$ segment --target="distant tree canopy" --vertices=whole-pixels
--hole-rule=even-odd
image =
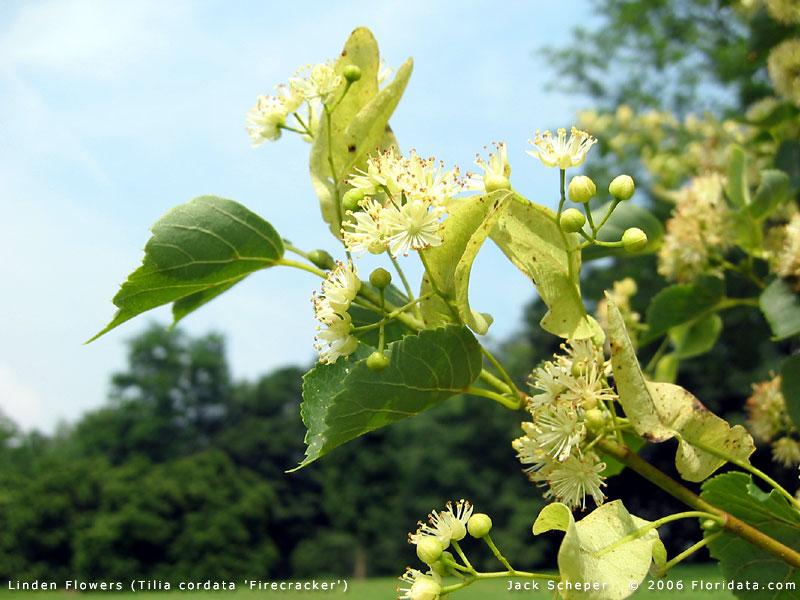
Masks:
[[[513,437],[515,417],[473,400],[456,399],[427,415],[363,438],[302,471],[286,474],[303,457],[303,427],[299,416],[301,368],[279,369],[252,382],[232,382],[221,335],[193,337],[155,325],[129,341],[128,368],[112,377],[108,403],[52,437],[21,433],[8,419],[0,425],[0,579],[55,577],[182,579],[309,576],[322,574],[369,575],[394,573],[398,556],[412,557],[404,535],[429,508],[461,494],[488,505],[501,517],[496,535],[532,566],[541,559],[542,545],[530,545],[528,520],[542,500],[522,475],[507,477],[519,469],[510,448],[492,442]]]
[[[766,60],[770,49],[792,34],[795,28],[784,25],[769,17],[762,2],[750,2],[751,8],[743,8],[747,3],[734,0],[594,0],[588,24],[574,29],[572,41],[563,47],[547,51],[559,86],[588,96],[597,108],[613,108],[624,103],[636,108],[663,108],[681,114],[706,110],[722,111],[740,109],[772,92],[766,73]]]

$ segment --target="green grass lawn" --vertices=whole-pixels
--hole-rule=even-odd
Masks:
[[[231,598],[236,600],[273,598],[278,599],[323,600],[344,596],[352,600],[379,600],[395,598],[396,579],[380,579],[361,581],[350,581],[347,593],[335,592],[279,592],[238,590],[234,592],[198,592],[106,593],[83,594],[83,596],[99,600],[162,600],[168,596],[183,600],[222,598]],[[691,580],[713,582],[722,580],[715,565],[686,567],[675,569],[665,581],[684,581],[683,591],[672,590],[648,591],[646,581],[634,597],[639,598],[653,597],[670,598],[676,597],[682,600],[731,600],[735,597],[727,591],[704,591],[691,589]],[[552,599],[552,593],[545,590],[507,592],[507,580],[496,580],[479,582],[451,596],[452,600],[536,599]],[[15,597],[32,597],[36,600],[74,600],[80,595],[73,592],[58,591],[54,592],[21,592],[4,589],[0,594],[0,599]]]

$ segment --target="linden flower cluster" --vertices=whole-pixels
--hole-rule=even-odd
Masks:
[[[641,319],[641,315],[632,308],[630,299],[637,294],[638,288],[636,282],[630,276],[614,282],[612,289],[608,294],[609,298],[603,298],[598,302],[595,314],[599,323],[603,329],[607,329],[608,324],[607,311],[609,299],[617,306],[623,317],[627,331],[631,337],[634,344],[636,343],[636,334],[642,327],[640,323]]]
[[[460,541],[466,537],[470,520],[473,514],[473,508],[470,502],[462,499],[456,502],[448,502],[444,511],[431,511],[426,522],[419,521],[417,531],[408,535],[409,542],[417,547],[417,556],[432,569],[426,573],[408,567],[402,578],[403,581],[412,584],[407,588],[400,588],[400,599],[421,600],[437,600],[441,591],[441,577],[448,569],[439,561],[451,543]]]
[[[658,255],[658,272],[668,279],[680,282],[693,282],[699,275],[718,273],[718,268],[712,263],[732,245],[730,237],[732,230],[732,214],[723,196],[724,179],[718,174],[694,177],[686,187],[681,190],[671,217],[666,224],[666,234]]]
[[[781,376],[776,376],[769,380],[753,385],[753,392],[746,402],[747,422],[754,437],[762,442],[772,442],[772,459],[786,467],[800,465],[800,443],[797,439],[798,433],[787,411],[785,399],[781,391]]]
[[[605,485],[602,473],[606,466],[586,444],[589,432],[600,433],[609,417],[608,404],[618,398],[609,385],[610,363],[605,360],[602,349],[589,340],[579,340],[562,345],[562,353],[535,369],[530,378],[530,384],[535,393],[529,397],[527,406],[533,421],[521,423],[525,435],[513,441],[512,445],[528,476],[535,483],[550,487],[544,495],[574,508],[586,508],[586,497],[590,495],[598,506],[605,498],[601,488]]]
[[[779,94],[796,104],[800,105],[800,39],[792,38],[781,43],[772,50],[768,58],[768,72],[776,90]]]
[[[779,244],[772,261],[773,270],[779,277],[794,279],[796,288],[800,290],[800,212],[795,212],[791,217],[788,223],[775,229],[779,240]]]
[[[692,175],[710,171],[724,171],[728,161],[725,149],[732,143],[746,143],[754,134],[756,129],[731,120],[720,120],[708,113],[701,116],[690,114],[681,122],[669,111],[650,110],[638,113],[626,105],[622,105],[613,112],[601,112],[590,110],[579,113],[579,125],[594,132],[600,139],[604,149],[614,153],[620,160],[627,160],[637,154],[653,179],[653,191],[662,196],[669,197],[670,190]]]
[[[349,180],[352,189],[345,194],[344,204],[355,202],[356,206],[345,213],[349,218],[341,230],[346,248],[356,254],[370,253],[379,254],[387,250],[394,256],[406,255],[412,250],[420,250],[441,244],[441,225],[446,213],[446,203],[465,188],[458,168],[445,170],[443,164],[432,158],[423,158],[413,151],[403,157],[394,147],[367,159],[366,170],[354,173]]]
[[[339,262],[328,274],[322,285],[321,292],[312,298],[316,319],[321,323],[316,339],[315,346],[319,353],[320,363],[332,364],[341,356],[347,356],[356,350],[359,341],[352,334],[353,327],[351,317],[348,311],[361,286],[361,281],[353,265]]]
[[[303,67],[297,71],[296,75],[289,79],[289,83],[276,86],[276,95],[260,95],[246,117],[247,131],[255,148],[266,141],[274,141],[280,138],[284,129],[291,129],[305,134],[303,139],[310,140],[321,110],[320,103],[329,104],[344,80],[335,72],[333,66],[327,62],[311,66]],[[305,102],[309,106],[305,119],[296,112]],[[287,119],[292,114],[295,119],[294,127],[287,124]]]
[[[562,170],[572,167],[580,166],[584,162],[588,152],[597,140],[585,131],[572,127],[568,139],[566,128],[558,129],[555,138],[549,130],[541,134],[537,129],[533,139],[528,142],[535,148],[526,152],[541,161],[546,167],[557,167]]]

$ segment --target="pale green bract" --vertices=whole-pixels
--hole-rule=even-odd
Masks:
[[[543,329],[562,338],[579,339],[602,337],[603,333],[596,320],[587,313],[581,297],[579,279],[581,257],[577,249],[578,237],[574,234],[564,234],[558,227],[555,213],[543,206],[531,203],[522,198],[516,198],[499,218],[490,236],[514,265],[532,280],[548,311],[541,321]]]
[[[643,375],[621,313],[615,304],[609,300],[608,315],[608,335],[611,346],[611,361],[620,402],[637,434],[652,442],[662,442],[676,437],[680,441],[675,463],[682,477],[689,481],[702,481],[730,459],[746,462],[755,449],[752,437],[741,425],[731,426],[724,420],[710,412],[688,391],[674,384],[648,382]]]
[[[359,28],[353,31],[335,65],[336,73],[341,74],[346,66],[355,65],[361,68],[361,78],[353,84],[331,115],[330,124],[330,145],[327,124],[324,114],[320,116],[320,128],[313,141],[309,160],[311,180],[320,202],[321,213],[334,236],[341,239],[341,220],[343,216],[341,205],[337,206],[346,187],[346,180],[357,168],[364,168],[368,155],[397,144],[388,122],[404,91],[413,69],[413,62],[410,58],[399,68],[392,82],[379,91],[378,76],[380,65],[377,43],[372,33],[367,28]]]
[[[558,565],[563,589],[558,590],[564,600],[620,600],[631,595],[648,574],[655,553],[660,557],[662,553],[658,533],[654,528],[633,539],[628,540],[608,552],[600,554],[603,549],[651,523],[630,514],[619,499],[601,506],[576,523],[568,506],[555,502],[542,509],[533,526],[533,533],[537,535],[552,530],[565,531],[558,553]],[[590,589],[572,589],[576,584],[590,584]]]

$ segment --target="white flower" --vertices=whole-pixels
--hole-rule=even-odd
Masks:
[[[272,141],[279,139],[281,135],[281,127],[285,125],[288,112],[286,103],[282,99],[267,95],[260,95],[256,103],[247,114],[246,121],[248,134],[252,141],[255,148],[267,140]]]
[[[382,205],[373,198],[369,198],[361,202],[361,210],[356,212],[348,211],[347,213],[354,221],[345,223],[342,229],[343,239],[346,246],[352,253],[361,254],[368,252],[375,254],[379,254],[386,250],[388,243],[381,220],[381,214],[384,210]]]
[[[342,315],[335,314],[327,318],[323,325],[317,333],[315,346],[319,353],[319,361],[324,364],[332,364],[340,357],[349,355],[356,350],[359,342],[352,334],[352,324],[350,315],[346,313]]]
[[[408,254],[410,250],[420,250],[433,246],[438,246],[443,242],[440,233],[443,209],[433,206],[421,200],[410,200],[401,206],[393,205],[385,207],[380,217],[384,226],[392,255]]]
[[[332,94],[336,91],[343,81],[341,76],[337,75],[334,69],[330,64],[323,63],[310,67],[306,67],[298,72],[296,76],[290,79],[290,86],[306,100],[319,99],[326,103],[328,103]],[[308,76],[304,75],[304,71],[308,71]]]
[[[361,285],[357,272],[351,263],[337,262],[336,268],[330,271],[322,285],[321,294],[314,300],[317,307],[317,319],[325,323],[325,316],[333,313],[344,315],[357,295]]]
[[[488,161],[483,159],[480,155],[476,156],[475,164],[483,170],[483,175],[473,174],[468,174],[468,188],[482,192],[491,191],[510,185],[508,181],[511,171],[508,159],[507,145],[503,142],[497,143],[497,141],[494,145],[496,152],[489,153],[488,157]]]
[[[548,480],[550,489],[544,496],[553,497],[572,508],[580,507],[585,510],[587,495],[591,496],[597,505],[602,504],[605,498],[601,488],[605,486],[604,479],[601,474],[606,467],[605,463],[599,462],[598,457],[591,452],[583,456],[571,456],[565,461],[559,464],[549,473]]]
[[[416,569],[408,568],[401,579],[401,580],[411,585],[408,587],[399,587],[397,591],[402,593],[398,598],[401,600],[438,600],[441,590],[441,577],[432,571],[426,574]]]
[[[588,133],[572,126],[569,139],[567,139],[567,131],[562,128],[557,130],[557,135],[555,139],[550,131],[540,132],[536,131],[534,139],[529,141],[535,149],[526,152],[538,159],[547,167],[556,167],[564,169],[581,165],[584,161],[589,150],[598,141]]]
[[[582,440],[585,434],[585,427],[574,409],[552,406],[547,410],[543,410],[538,414],[535,423],[535,433],[532,437],[539,447],[556,460],[561,462],[567,459],[571,452]]]
[[[523,471],[533,480],[538,480],[537,474],[546,470],[545,467],[552,463],[552,458],[547,455],[538,443],[534,440],[532,436],[535,432],[533,423],[523,421],[522,426],[527,435],[523,436],[512,441],[512,447],[517,453],[518,460],[524,465],[529,465]]]
[[[407,157],[400,155],[393,147],[368,158],[366,170],[358,170],[349,177],[350,185],[361,190],[368,196],[384,194],[397,203],[401,203],[405,200],[422,200],[429,203],[439,205],[460,192],[464,186],[457,168],[448,171],[433,158],[424,159],[412,150]]]
[[[569,374],[563,367],[553,362],[547,361],[534,370],[530,378],[530,384],[533,389],[542,392],[533,395],[528,399],[529,408],[532,412],[539,407],[545,406],[554,403],[560,395],[566,388],[565,381]]]
[[[473,511],[471,503],[462,499],[455,503],[448,502],[444,511],[432,511],[428,518],[428,523],[420,522],[417,532],[409,535],[409,541],[415,545],[423,536],[430,536],[435,538],[441,543],[443,548],[447,548],[452,541],[459,541],[466,536],[466,525]]]

